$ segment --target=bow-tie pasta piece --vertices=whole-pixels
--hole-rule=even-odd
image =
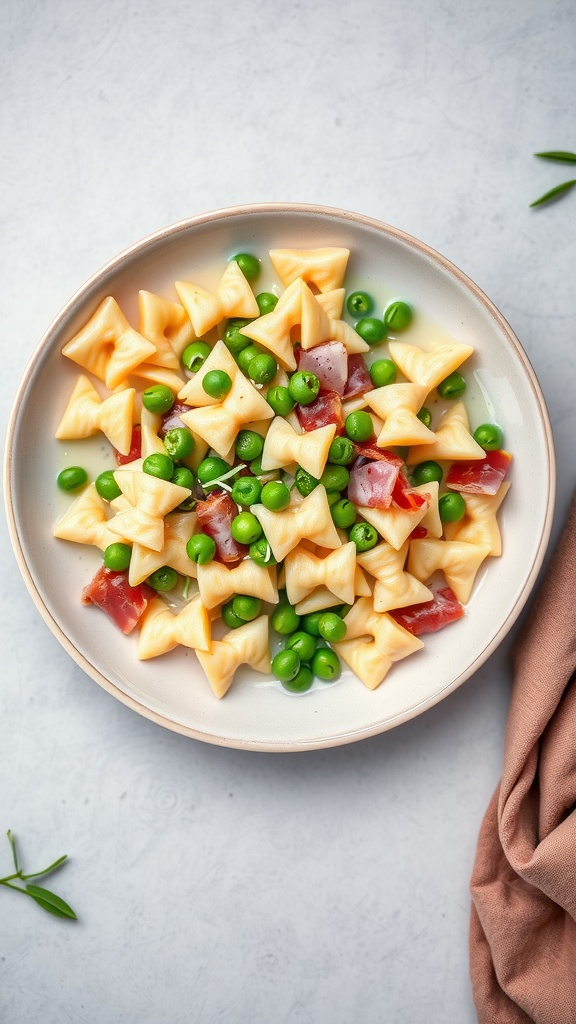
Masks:
[[[263,505],[252,505],[251,510],[260,523],[276,561],[281,562],[304,538],[322,547],[333,549],[341,547],[341,540],[332,519],[325,488],[319,484],[311,493],[299,503],[278,512],[269,510]]]
[[[109,529],[119,536],[158,552],[162,550],[164,543],[164,517],[189,497],[191,493],[189,489],[155,477],[140,471],[118,470],[113,474],[117,483],[131,507],[123,511],[119,511],[109,523]]]
[[[207,373],[216,370],[220,370],[226,372],[233,383],[240,371],[238,365],[227,347],[222,340],[218,340],[215,344],[206,360],[200,368],[194,375],[178,392],[178,400],[194,407],[203,407],[218,404],[220,400],[209,395],[204,391],[203,381]]]
[[[435,441],[435,436],[416,415],[424,404],[428,389],[420,385],[408,383],[399,383],[381,387],[367,393],[365,399],[370,408],[380,417],[384,425],[377,439],[377,445],[382,448],[398,446],[410,446],[418,444],[430,444]]]
[[[56,431],[56,438],[62,440],[82,439],[94,435],[100,430],[122,455],[127,455],[130,450],[132,433],[135,389],[127,388],[117,392],[102,400],[89,379],[83,375],[79,375],[66,409]]]
[[[422,641],[397,624],[389,615],[374,612],[370,598],[361,598],[344,618],[347,628],[346,639],[332,645],[338,656],[342,658],[369,689],[375,689],[383,680],[394,663],[414,653],[423,647]]]
[[[134,543],[129,568],[129,584],[135,586],[144,581],[160,567],[169,566],[185,577],[197,578],[197,566],[189,557],[186,550],[187,543],[195,530],[197,517],[194,512],[172,513],[164,518],[164,540],[162,548],[157,552],[138,543]]]
[[[309,614],[326,609],[331,609],[334,605],[334,593],[325,586],[320,586],[315,589],[305,598],[298,602],[295,606],[296,613],[300,616]],[[371,597],[373,593],[361,568],[357,564],[354,576],[354,598],[359,597]]]
[[[86,324],[63,348],[63,354],[93,374],[105,383],[107,388],[112,391],[126,379],[140,363],[147,362],[156,352],[156,346],[133,329],[128,322],[114,298],[106,297]]]
[[[138,294],[139,317],[139,332],[156,345],[156,354],[148,361],[170,369],[180,370],[180,357],[184,349],[195,337],[192,325],[182,305],[148,291],[142,290]]]
[[[433,444],[417,445],[411,448],[408,457],[408,464],[413,465],[426,460],[447,461],[480,460],[486,458],[486,453],[474,439],[470,432],[468,416],[463,402],[456,401],[442,416],[435,432],[435,438]]]
[[[342,314],[345,295],[345,288],[338,288],[330,291],[316,294],[316,298],[325,312],[331,320],[339,320]]]
[[[53,534],[56,538],[82,544],[93,545],[99,548],[103,551],[108,545],[120,541],[118,535],[110,530],[107,517],[108,513],[108,507],[98,493],[93,482],[79,495],[53,529]]]
[[[317,587],[324,586],[328,589],[332,597],[332,605],[340,601],[346,604],[353,604],[355,595],[356,547],[352,541],[331,552],[322,559],[299,545],[286,555],[285,566],[286,592],[288,600],[292,605],[296,605],[311,594]]]
[[[398,551],[384,541],[369,551],[358,554],[359,564],[376,579],[373,602],[374,611],[383,612],[427,601],[433,598],[432,592],[421,582],[403,569],[408,553],[408,541]]]
[[[175,287],[181,302],[189,317],[197,337],[201,337],[227,317],[234,317],[251,319],[259,316],[259,308],[249,284],[236,261],[230,260],[214,295],[198,285],[182,281],[175,282]]]
[[[175,615],[161,598],[154,598],[148,605],[140,621],[140,631],[138,640],[137,655],[139,659],[144,660],[159,656],[172,650],[179,645],[198,650],[209,652],[211,648],[211,624],[207,609],[203,605],[200,598],[197,594]]]
[[[327,463],[330,446],[336,432],[336,425],[332,424],[299,434],[290,425],[283,417],[275,417],[270,425],[265,440],[261,460],[262,470],[269,471],[285,467],[296,463],[318,480],[321,476]]]
[[[241,428],[252,421],[267,420],[275,415],[263,395],[239,372],[234,379],[231,389],[223,401],[215,405],[192,409],[181,415],[181,419],[191,430],[202,438],[223,458],[227,457]]]
[[[462,493],[466,508],[465,516],[462,520],[444,525],[444,532],[447,540],[471,543],[479,546],[488,545],[490,556],[499,557],[502,553],[502,541],[500,528],[497,519],[497,513],[510,487],[510,483],[504,482],[500,487],[495,495],[468,494]]]
[[[273,311],[262,316],[240,329],[241,334],[270,352],[284,369],[292,371],[296,369],[296,361],[291,333],[294,328],[300,325],[302,313],[302,288],[300,280],[295,280],[280,297],[278,303]]]
[[[390,341],[388,346],[391,357],[407,380],[425,387],[428,392],[434,388],[451,373],[459,367],[474,351],[472,346],[454,342],[433,342],[429,350],[424,350],[416,346],[401,342]]]
[[[216,697],[221,698],[226,694],[232,683],[236,671],[242,665],[247,665],[259,673],[269,674],[271,669],[270,660],[268,623],[267,616],[263,615],[245,625],[231,631],[220,641],[212,641],[212,652],[196,651],[197,657]]]
[[[448,585],[463,605],[469,600],[479,567],[490,553],[489,545],[478,545],[464,542],[440,540],[435,538],[424,538],[411,541],[408,562],[408,571],[423,582],[429,580],[437,570],[442,570]]]
[[[298,278],[302,278],[307,284],[312,285],[320,292],[328,292],[342,287],[350,253],[348,249],[335,247],[325,247],[312,249],[274,249],[269,252],[271,261],[282,283],[286,287]]]
[[[250,559],[244,559],[237,567],[230,569],[215,560],[197,567],[197,577],[200,596],[206,608],[211,609],[225,603],[236,594],[251,596],[272,604],[279,602],[276,581],[276,567],[261,567]]]
[[[382,538],[388,542],[391,546],[398,550],[403,546],[410,534],[421,522],[429,510],[431,502],[428,485],[426,485],[426,491],[422,492],[426,499],[420,508],[413,510],[402,509],[394,505],[381,509],[362,506],[357,508],[359,515],[375,528]]]

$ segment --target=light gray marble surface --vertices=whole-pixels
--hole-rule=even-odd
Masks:
[[[576,9],[571,1],[390,0],[308,4],[241,0],[213,3],[137,0],[5,0],[1,11],[2,179],[1,203],[3,431],[16,385],[41,334],[69,295],[111,256],[151,231],[194,213],[250,201],[314,202],[359,211],[398,226],[441,251],[484,288],[516,330],[536,370],[551,411],[559,468],[555,540],[574,484],[576,193],[539,212],[527,204],[571,171],[533,159],[534,150],[576,147],[574,110]],[[469,881],[479,824],[499,775],[511,674],[511,636],[472,679],[440,705],[400,729],[349,747],[295,755],[264,755],[216,748],[166,732],[117,703],[70,661],[38,615],[18,574],[5,527],[1,526],[0,875],[11,868],[5,829],[16,831],[28,866],[67,852],[72,856],[53,885],[78,911],[79,924],[62,923],[7,889],[0,889],[0,1018],[4,1024],[298,1023],[472,1024],[476,1019],[468,978]]]

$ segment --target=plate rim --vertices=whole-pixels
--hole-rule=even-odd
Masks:
[[[178,734],[217,746],[270,753],[296,752],[333,747],[360,741],[390,730],[418,716],[441,701],[473,675],[502,642],[518,618],[533,590],[547,551],[553,523],[556,494],[556,462],[552,427],[543,392],[529,358],[519,339],[504,316],[482,289],[457,266],[431,246],[399,228],[370,216],[338,208],[289,202],[243,204],[216,209],[182,219],[144,236],[107,261],[78,287],[51,321],[30,356],[13,399],[6,435],[3,466],[4,502],[10,540],[21,575],[36,608],[60,644],[85,673],[119,701],[149,720]],[[523,367],[535,397],[545,441],[548,467],[547,498],[543,527],[531,568],[518,594],[515,606],[493,638],[466,669],[431,697],[392,717],[351,731],[299,741],[273,741],[249,740],[210,733],[183,724],[148,707],[122,690],[95,667],[77,648],[47,608],[24,556],[12,497],[13,445],[21,404],[28,388],[40,353],[76,304],[100,282],[125,262],[196,227],[254,213],[265,214],[297,213],[348,221],[383,232],[430,259],[458,280],[484,308],[505,335]]]

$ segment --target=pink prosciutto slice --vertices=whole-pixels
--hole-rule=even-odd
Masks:
[[[311,431],[330,424],[336,424],[336,434],[343,429],[344,421],[341,398],[335,391],[334,392],[320,393],[314,401],[308,405],[296,405],[295,410],[301,427],[306,431]]]
[[[163,416],[159,434],[163,438],[169,430],[176,428],[181,428],[185,426],[184,422],[181,418],[182,413],[190,412],[190,406],[184,403],[180,403],[176,402]]]
[[[399,467],[392,462],[384,461],[372,461],[351,470],[348,486],[348,497],[355,505],[385,509],[391,505],[394,489],[399,472]]]
[[[413,489],[402,475],[398,474],[395,484],[392,496],[395,505],[406,511],[415,511],[421,508],[427,502],[427,496]]]
[[[83,590],[81,599],[83,604],[94,604],[106,613],[124,634],[130,634],[138,623],[150,600],[156,596],[156,592],[144,582],[133,588],[128,581],[128,571],[113,571],[102,565],[93,579]]]
[[[496,494],[509,468],[512,458],[510,454],[503,450],[487,451],[484,460],[455,462],[451,465],[446,478],[446,484],[450,489],[466,493],[492,495]]]
[[[423,634],[434,632],[459,619],[465,615],[465,609],[448,586],[435,592],[434,598],[430,601],[396,610],[391,611],[390,615],[402,626],[414,635],[419,636]]]
[[[348,356],[348,375],[343,396],[346,400],[374,389],[370,376],[363,358],[361,354],[352,354]]]
[[[309,350],[300,350],[298,365],[299,370],[313,372],[318,377],[321,390],[336,392],[341,397],[344,393],[348,376],[348,357],[346,347],[340,342],[329,342],[317,346]]]
[[[215,559],[227,565],[236,564],[248,553],[248,547],[235,541],[231,533],[231,525],[232,521],[238,513],[238,507],[229,494],[223,491],[219,491],[209,495],[205,500],[198,501],[195,509],[200,530],[212,538],[216,545],[216,552]]]

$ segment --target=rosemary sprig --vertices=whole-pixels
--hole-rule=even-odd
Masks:
[[[576,183],[576,179],[571,179],[553,188],[531,203],[529,207],[537,207],[546,204],[559,198],[572,189]],[[537,157],[560,163],[576,164],[576,153],[572,153],[568,151],[557,150],[559,151],[547,151],[534,154]]]
[[[45,888],[31,884],[20,885],[14,884],[14,879],[27,883],[27,879],[35,879],[50,874],[59,868],[67,858],[67,855],[63,855],[47,867],[39,871],[24,873],[18,862],[18,856],[15,838],[12,832],[8,829],[7,836],[11,849],[14,868],[14,872],[0,879],[0,884],[30,897],[43,909],[56,916],[63,918],[76,920],[77,916],[68,904],[58,896]]]

